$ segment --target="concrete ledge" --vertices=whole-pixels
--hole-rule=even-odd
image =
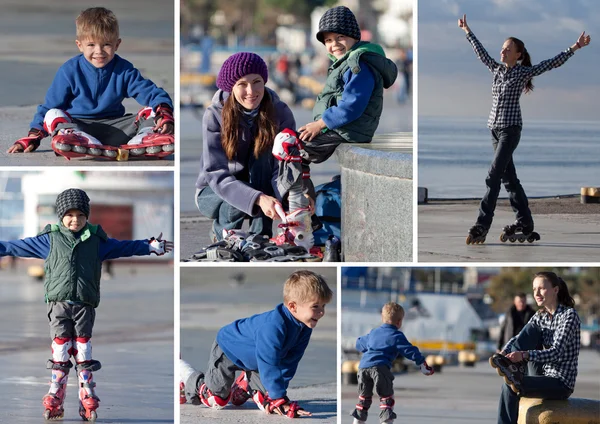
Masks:
[[[586,399],[572,398],[565,400],[546,400],[534,398],[524,398],[520,398],[518,424],[600,424],[600,401]]]
[[[342,170],[342,249],[344,261],[365,262],[412,262],[413,219],[412,214],[413,188],[413,153],[402,153],[398,150],[411,151],[407,149],[393,149],[393,141],[387,136],[385,143],[377,144],[375,139],[370,145],[342,144],[335,150]],[[380,146],[386,150],[375,149]]]

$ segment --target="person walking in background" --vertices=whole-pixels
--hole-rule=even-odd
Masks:
[[[466,243],[471,244],[483,243],[491,226],[501,183],[503,183],[508,193],[511,206],[516,215],[516,223],[505,226],[500,238],[504,243],[508,238],[511,242],[518,240],[532,242],[541,238],[534,231],[534,222],[528,204],[528,199],[516,173],[513,156],[521,137],[522,123],[520,100],[522,92],[529,93],[534,89],[532,78],[562,65],[578,50],[590,44],[591,38],[583,32],[575,43],[553,58],[532,65],[530,54],[522,41],[514,37],[509,37],[501,47],[500,64],[491,57],[467,25],[466,14],[458,22],[458,26],[465,31],[467,39],[472,46],[477,56],[493,75],[492,90],[493,102],[487,125],[491,132],[494,151],[494,156],[486,181],[487,190],[480,204],[478,217],[474,226],[470,228]]]
[[[497,348],[499,352],[506,344],[511,339],[518,334],[529,321],[535,312],[527,302],[525,293],[521,292],[514,297],[514,303],[506,313],[502,323],[499,336]]]

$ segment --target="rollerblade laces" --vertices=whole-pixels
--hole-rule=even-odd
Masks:
[[[132,157],[142,157],[140,156],[160,158],[168,156],[174,153],[175,148],[174,143],[174,136],[171,134],[162,134],[154,132],[153,128],[147,128],[143,129],[125,145],[121,145],[120,149],[127,150]]]
[[[506,384],[510,386],[513,391],[518,395],[521,387],[521,383],[526,372],[526,368],[524,362],[514,363],[506,357],[500,354],[494,354],[489,360],[490,365],[495,368],[499,376],[503,377]]]
[[[44,396],[42,400],[45,411],[43,416],[47,420],[61,419],[64,415],[64,401],[66,396],[66,392],[68,376],[66,372],[59,370],[52,370],[52,379],[49,392]]]
[[[96,410],[99,406],[100,399],[95,395],[95,383],[93,380],[92,372],[85,369],[79,372],[79,413],[81,418],[85,421],[95,421],[97,417]]]
[[[477,224],[469,229],[469,233],[466,239],[466,245],[475,244],[484,244],[488,231],[483,225]]]
[[[113,160],[128,160],[128,151],[121,151],[116,147],[104,145],[95,138],[84,132],[72,129],[60,129],[52,139],[51,146],[57,156],[62,156],[69,160],[73,158],[89,156]]]
[[[536,232],[532,230],[534,229],[533,225],[525,225],[518,222],[505,226],[500,236],[500,241],[504,243],[505,242],[509,241],[512,243],[518,242],[522,243],[526,241],[530,243],[540,240],[540,235]]]

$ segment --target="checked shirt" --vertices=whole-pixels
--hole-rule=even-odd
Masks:
[[[530,359],[528,360],[543,364],[544,376],[560,378],[570,389],[574,389],[577,373],[578,359],[580,348],[580,319],[575,309],[559,305],[554,314],[537,312],[529,322],[541,329],[542,335],[543,350],[529,350]],[[502,350],[508,351],[517,337],[513,337]]]
[[[493,75],[493,83],[492,88],[493,102],[487,125],[491,129],[500,129],[515,125],[522,127],[522,120],[520,104],[520,97],[526,84],[530,79],[554,68],[561,66],[574,54],[570,48],[551,59],[545,60],[535,65],[529,67],[518,64],[510,68],[493,60],[473,33],[469,32],[466,37],[471,44],[477,56],[488,68]]]

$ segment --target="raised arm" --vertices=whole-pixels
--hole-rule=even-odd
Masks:
[[[580,49],[586,46],[591,42],[591,38],[589,35],[585,35],[585,30],[579,37],[575,44],[570,47],[570,51],[568,50],[559,54],[553,58],[543,61],[535,65],[530,68],[527,68],[531,77],[537,76],[552,69],[557,68],[564,64],[574,53],[575,51]]]
[[[476,55],[481,61],[482,63],[486,65],[492,73],[500,64],[493,59],[491,57],[470,29],[467,23],[466,14],[464,14],[463,17],[458,19],[458,24],[459,28],[463,29],[467,35],[467,39],[470,43]]]
[[[46,259],[50,250],[50,241],[48,233],[39,236],[17,240],[0,242],[0,257],[5,256],[10,256],[28,258],[33,258]]]

